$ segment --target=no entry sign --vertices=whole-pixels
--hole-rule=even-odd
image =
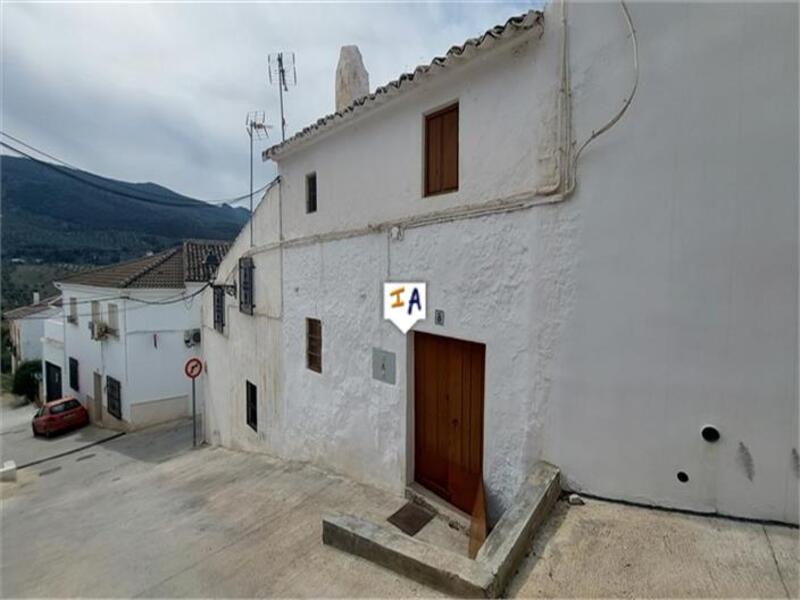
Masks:
[[[203,366],[201,360],[197,358],[190,358],[185,364],[184,370],[187,377],[194,379],[198,377],[202,372]]]

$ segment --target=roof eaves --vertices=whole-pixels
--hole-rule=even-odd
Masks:
[[[372,93],[354,101],[344,109],[322,117],[290,138],[263,151],[262,160],[282,158],[295,149],[339,125],[345,123],[356,116],[380,105],[408,89],[426,77],[432,76],[456,63],[460,63],[472,57],[476,51],[481,50],[487,43],[491,45],[498,40],[514,37],[518,34],[538,26],[543,30],[544,13],[540,11],[531,10],[526,13],[508,19],[505,24],[496,26],[488,30],[478,37],[469,39],[459,46],[452,46],[444,56],[435,57],[429,64],[418,66],[414,71],[402,74],[396,79],[378,88]],[[441,68],[433,71],[434,66]]]

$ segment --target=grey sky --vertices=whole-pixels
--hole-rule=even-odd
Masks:
[[[498,23],[539,3],[387,4],[13,4],[2,2],[2,129],[81,168],[112,177],[133,181],[153,181],[197,198],[233,197],[248,191],[249,153],[244,124],[246,112],[262,108],[273,125],[271,141],[280,140],[277,90],[266,81],[267,54],[282,49],[296,52],[298,85],[287,94],[287,135],[334,109],[334,74],[340,45],[359,44],[373,89]],[[274,166],[256,159],[256,184],[266,182],[274,173]]]

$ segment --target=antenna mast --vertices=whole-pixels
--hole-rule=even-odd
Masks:
[[[268,138],[268,129],[272,127],[266,124],[265,111],[252,111],[247,114],[246,121],[246,130],[248,134],[250,143],[250,217],[249,221],[250,225],[250,245],[253,246],[253,172],[253,140]]]
[[[268,55],[268,75],[270,84],[277,84],[279,90],[281,121],[281,125],[282,141],[285,141],[285,122],[283,93],[288,91],[288,85],[296,86],[297,82],[294,52],[279,52]],[[287,72],[291,75],[287,78]]]

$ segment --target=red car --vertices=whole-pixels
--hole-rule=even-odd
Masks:
[[[82,426],[89,424],[89,413],[76,398],[67,397],[44,404],[33,418],[32,423],[33,434],[49,436],[54,433]]]

